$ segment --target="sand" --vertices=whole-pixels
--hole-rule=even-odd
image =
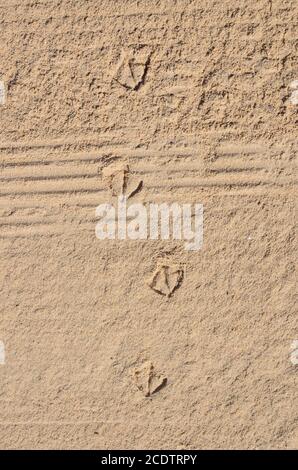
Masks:
[[[291,345],[298,339],[297,316],[294,307],[295,231],[295,155],[297,151],[297,27],[298,9],[296,0],[261,0],[257,1],[208,0],[0,0],[0,181],[1,310],[0,315],[0,449],[273,449],[298,448],[297,362],[291,359]],[[204,207],[204,238],[202,250],[189,252],[181,240],[97,240],[95,208],[101,203],[112,202],[119,192],[127,192],[130,201],[146,204],[153,202],[201,203]],[[130,186],[122,181],[128,173]]]

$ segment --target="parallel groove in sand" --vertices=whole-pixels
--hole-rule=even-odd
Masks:
[[[19,180],[17,190],[15,187],[14,180],[6,180],[0,191],[0,196],[12,196],[42,194],[75,193],[81,193],[92,192],[98,193],[105,191],[105,187],[100,178],[94,177],[82,178],[81,184],[76,184],[79,177],[71,179],[67,178],[58,178],[49,180],[45,178],[45,180],[27,180],[28,181]],[[163,188],[169,189],[188,188],[213,187],[221,186],[226,187],[236,186],[234,187],[245,186],[251,187],[256,186],[268,186],[272,185],[279,186],[290,186],[294,183],[287,178],[282,179],[277,177],[274,179],[269,175],[263,175],[261,180],[252,175],[252,177],[244,176],[240,179],[238,174],[232,174],[227,181],[226,175],[217,174],[211,177],[207,176],[200,179],[191,177],[177,178],[169,179],[165,181],[161,180],[157,183],[156,178],[152,177],[146,179],[146,188],[156,190]],[[31,181],[34,181],[35,189],[31,189]],[[65,183],[67,180],[67,186]]]
[[[145,190],[152,192],[146,195],[146,202],[154,202],[158,200],[172,201],[176,189],[176,196],[180,199],[180,191],[185,188],[203,189],[207,187],[216,190],[221,188],[225,189],[221,196],[236,195],[255,195],[270,191],[279,194],[285,194],[291,190],[294,183],[293,178],[280,173],[294,168],[287,160],[271,160],[272,152],[282,150],[278,145],[269,147],[265,144],[248,145],[236,142],[229,142],[217,145],[213,161],[199,160],[202,146],[195,141],[194,145],[164,146],[145,148],[128,147],[126,140],[119,141],[119,136],[113,134],[111,141],[106,136],[100,144],[98,137],[95,142],[58,140],[50,142],[8,143],[0,145],[0,160],[2,167],[0,171],[1,188],[0,193],[0,209],[9,207],[19,210],[29,208],[34,212],[20,218],[17,214],[2,215],[0,219],[1,238],[10,238],[59,235],[78,228],[82,230],[93,230],[96,219],[91,213],[99,203],[105,202],[109,196],[101,176],[101,169],[112,161],[129,161],[133,174],[142,176]],[[62,216],[65,208],[73,209],[70,220]],[[99,150],[85,152],[76,150],[85,145]],[[78,214],[76,208],[88,209],[87,214]],[[42,150],[46,151],[45,159],[36,158]],[[33,214],[40,209],[44,209],[44,215]],[[50,214],[53,207],[58,208],[58,213]],[[158,171],[158,181],[155,175]],[[177,172],[181,177],[176,177]]]

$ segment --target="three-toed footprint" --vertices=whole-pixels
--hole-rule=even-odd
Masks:
[[[149,281],[149,286],[155,291],[164,296],[169,297],[179,288],[183,280],[184,274],[183,268],[179,265],[175,265],[161,263],[157,267],[152,277]]]
[[[126,198],[130,198],[139,191],[142,187],[143,182],[131,173],[128,164],[118,163],[117,164],[113,164],[103,169],[102,174],[107,186],[110,190],[113,196],[125,196]]]
[[[138,368],[133,371],[133,379],[135,384],[139,390],[143,393],[146,398],[152,395],[157,392],[166,385],[167,379],[164,375],[156,371],[152,363],[153,362],[148,361]]]

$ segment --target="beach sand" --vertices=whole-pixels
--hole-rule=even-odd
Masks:
[[[256,2],[224,0],[113,0],[0,0],[0,180],[0,287],[0,339],[3,348],[0,369],[0,449],[289,449],[298,448],[298,421],[297,366],[291,358],[291,346],[298,337],[295,295],[295,156],[297,152],[297,2],[293,0],[260,0]],[[98,240],[95,235],[97,205],[114,202],[120,192],[126,192],[130,203],[204,204],[204,241],[200,251],[186,251],[183,240]]]

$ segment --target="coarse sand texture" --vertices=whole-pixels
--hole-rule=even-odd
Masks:
[[[0,0],[0,449],[298,449],[298,323],[295,308],[295,164],[298,145],[298,2],[292,0]],[[127,202],[129,227],[141,231],[132,211],[162,204],[203,208],[198,214],[204,230],[194,249],[187,238],[153,236],[134,238],[117,228],[122,221],[119,213],[100,230],[118,230],[118,236],[100,239],[98,225],[103,203],[111,215],[119,200]]]

